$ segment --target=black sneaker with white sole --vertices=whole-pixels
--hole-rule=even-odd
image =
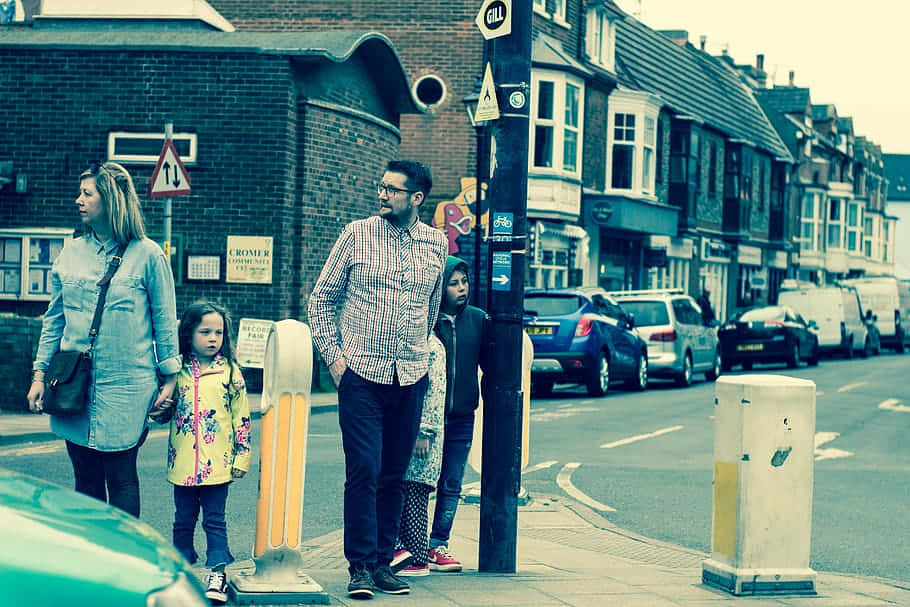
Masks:
[[[375,569],[372,574],[373,585],[379,590],[384,593],[391,594],[407,594],[411,591],[408,583],[393,574],[389,566],[380,566]]]
[[[355,565],[351,567],[350,580],[348,587],[348,596],[357,599],[370,599],[374,597],[372,578],[368,568],[364,565]]]
[[[212,604],[219,605],[224,605],[227,601],[227,582],[225,573],[222,571],[213,571],[208,576],[206,591],[205,594]]]

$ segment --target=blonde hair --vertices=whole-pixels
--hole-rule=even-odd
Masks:
[[[128,171],[120,164],[108,161],[96,164],[80,174],[80,181],[89,178],[93,178],[108,220],[111,235],[118,244],[125,245],[131,241],[144,238],[146,234],[140,203],[133,181]]]

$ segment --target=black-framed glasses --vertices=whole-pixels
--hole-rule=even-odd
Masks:
[[[381,182],[376,185],[377,190],[377,194],[380,195],[385,192],[387,196],[391,197],[398,194],[403,193],[415,193],[420,190],[416,190],[404,189],[393,186]]]

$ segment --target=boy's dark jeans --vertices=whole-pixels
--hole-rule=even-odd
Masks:
[[[467,460],[472,443],[474,422],[474,413],[469,415],[449,418],[445,422],[442,465],[436,492],[436,502],[429,544],[429,549],[448,544],[461,492],[464,473]]]
[[[202,527],[206,535],[206,567],[211,568],[232,563],[235,559],[229,551],[225,513],[229,483],[214,485],[188,486],[174,486],[175,517],[173,527],[173,540],[176,547],[184,556],[190,564],[195,563],[198,557],[193,544],[194,535],[200,507],[203,515]]]
[[[417,436],[428,380],[426,374],[414,385],[401,386],[396,382],[389,385],[370,382],[348,369],[342,377],[338,390],[338,412],[345,458],[346,477],[344,491],[344,553],[352,572],[357,565],[363,565],[372,571],[375,567],[389,564],[392,558],[397,537],[403,500],[403,482]]]

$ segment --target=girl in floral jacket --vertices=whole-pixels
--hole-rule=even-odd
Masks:
[[[215,603],[223,603],[227,599],[224,566],[234,561],[228,546],[225,508],[229,483],[249,471],[251,459],[250,439],[251,417],[245,384],[231,347],[231,321],[225,309],[211,302],[197,302],[187,308],[180,322],[178,336],[184,363],[178,375],[174,415],[171,420],[167,462],[167,480],[174,484],[175,518],[173,528],[173,542],[189,562],[194,563],[198,556],[192,543],[200,507],[207,541],[206,567],[211,569],[206,596]]]

